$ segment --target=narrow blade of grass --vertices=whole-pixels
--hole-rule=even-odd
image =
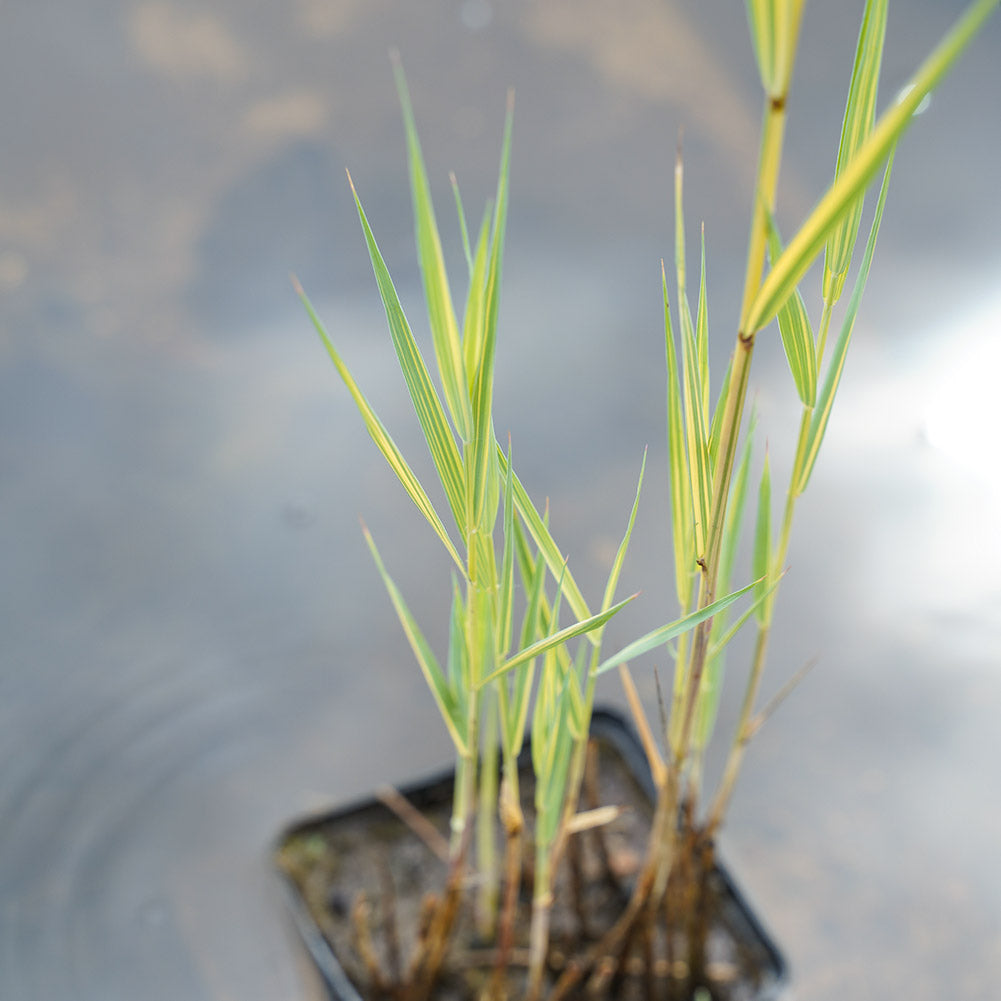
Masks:
[[[835,171],[835,181],[871,131],[875,120],[875,112],[887,17],[888,0],[867,0],[863,15],[843,122]],[[860,197],[854,203],[852,208],[828,239],[825,255],[823,298],[832,305],[840,298],[857,239],[864,199]]]
[[[766,451],[758,493],[758,506],[752,560],[752,575],[760,579],[756,595],[759,599],[768,591],[770,582],[768,574],[771,556],[771,487],[768,455]],[[756,614],[760,625],[766,625],[769,615],[768,605],[762,601]]]
[[[406,81],[398,53],[393,52],[393,70],[403,113],[407,142],[418,252],[435,352],[446,401],[460,437],[467,442],[473,433],[472,413],[465,382],[462,350],[427,176]]]
[[[460,571],[465,576],[466,568],[427,494],[386,429],[368,402],[334,345],[326,329],[298,281],[293,279],[294,286],[306,310],[330,357],[353,399],[373,440],[410,497],[432,527]]]
[[[508,181],[513,114],[513,95],[509,99],[498,179],[485,290],[483,336],[478,350],[471,394],[474,436],[472,444],[474,460],[474,476],[472,486],[474,519],[483,534],[492,531],[498,502],[496,456],[492,411],[494,367],[506,224]]]
[[[846,357],[856,318],[870,270],[887,195],[893,162],[892,154],[885,171],[872,225],[860,269],[838,339],[835,345],[824,382],[814,411],[805,445],[801,452],[801,468],[794,474],[795,494],[802,494],[805,490],[818,456],[843,371]]]
[[[771,93],[775,77],[775,39],[774,6],[773,0],[746,0],[746,5],[752,44],[759,69],[759,73],[763,88],[767,93]]]
[[[449,176],[455,202],[464,254],[468,271],[471,277],[473,267],[473,261],[466,218],[456,175],[452,172]]]
[[[499,641],[498,649],[501,655],[506,656],[510,650],[512,639],[514,576],[514,514],[511,451],[511,444],[509,438],[507,461],[507,473],[505,479],[503,532],[503,546],[501,566],[497,629]]]
[[[674,554],[676,587],[680,608],[685,611],[691,603],[695,567],[694,530],[691,491],[688,487],[685,436],[682,397],[674,335],[670,313],[665,268],[661,261],[665,325],[665,339],[667,374],[667,431],[672,529],[672,545]]]
[[[543,638],[505,661],[496,671],[484,679],[484,683],[494,680],[520,664],[565,643],[569,640],[597,629],[606,623],[634,599],[638,596],[634,594],[605,610],[585,620],[577,622]]]
[[[359,198],[352,182],[351,187],[397,356],[416,413],[448,501],[461,531],[465,521],[465,486],[460,455],[444,411],[406,318],[387,267],[376,242]]]
[[[760,581],[755,581],[750,584],[704,607],[656,629],[634,641],[599,665],[596,673],[600,674],[668,643],[673,639],[695,627],[718,612],[727,608],[742,596],[753,589]]]
[[[397,587],[387,571],[372,537],[368,530],[363,526],[364,536],[397,614],[409,643],[459,754],[468,753],[463,732],[463,721],[458,714],[456,697],[428,644]]]
[[[635,523],[645,470],[647,455],[648,450],[644,449],[643,457],[634,500],[628,521],[626,530],[618,548],[608,577],[601,607],[603,611],[607,610],[612,604]]]
[[[804,406],[813,407],[816,401],[817,383],[817,353],[815,337],[805,304],[797,287],[778,312],[778,322],[784,351],[799,397]],[[769,252],[772,262],[781,256],[781,240],[772,215],[766,208],[769,230]]]
[[[710,478],[706,411],[707,404],[703,396],[703,387],[708,384],[708,364],[702,365],[702,356],[687,300],[683,198],[683,164],[679,150],[675,168],[676,257],[679,321],[681,330],[682,356],[681,382],[688,467],[687,481],[692,492],[692,509],[695,553],[698,558],[705,556],[712,493]],[[700,282],[700,306],[703,308],[704,266]],[[700,308],[699,319],[707,324],[704,309]]]
[[[482,345],[485,317],[486,280],[492,210],[488,205],[482,220],[470,274],[470,282],[463,322],[463,347],[470,398],[473,392],[473,383]]]
[[[554,540],[547,526],[535,507],[515,472],[512,478],[513,494],[516,510],[537,547],[542,554],[550,571],[556,579],[562,579],[561,589],[576,617],[583,620],[590,617],[591,613],[586,602]],[[507,475],[506,457],[500,452],[501,474]]]

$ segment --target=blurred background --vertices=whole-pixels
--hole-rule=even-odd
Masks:
[[[291,0],[283,5],[235,0],[5,0],[0,12],[0,994],[11,1001],[293,1001],[311,992],[268,863],[269,844],[290,818],[445,765],[450,749],[358,530],[363,515],[413,609],[441,650],[450,565],[375,450],[292,291],[288,272],[297,273],[389,428],[422,474],[427,472],[343,173],[349,167],[419,337],[427,335],[413,246],[403,136],[387,50],[401,49],[459,295],[462,263],[447,176],[454,169],[473,219],[493,189],[508,86],[517,93],[496,409],[500,437],[511,431],[519,473],[538,503],[549,497],[553,528],[587,594],[597,597],[626,520],[644,445],[651,447],[646,486],[623,587],[645,593],[613,627],[612,643],[674,616],[667,510],[660,260],[673,254],[672,166],[679,129],[684,131],[690,266],[705,221],[715,373],[722,374],[734,337],[761,105],[742,4],[715,0]],[[1001,736],[1001,541],[997,530],[1001,264],[1001,19],[995,18],[901,143],[878,251],[825,451],[799,511],[764,692],[771,693],[812,657],[818,665],[752,744],[721,849],[788,956],[799,999],[994,998],[1001,978]],[[791,103],[778,221],[788,235],[831,179],[862,2],[807,5]],[[889,100],[964,6],[957,0],[899,0],[891,5],[880,105]],[[751,380],[773,468],[787,471],[797,404],[775,332],[762,335]],[[746,661],[734,655],[721,725],[724,740],[735,718]],[[653,662],[635,672],[653,707]]]

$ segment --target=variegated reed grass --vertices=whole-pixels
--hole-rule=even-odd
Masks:
[[[601,661],[602,627],[633,598],[614,600],[636,514],[645,456],[632,510],[597,613],[591,610],[549,528],[515,473],[510,444],[504,451],[496,440],[493,417],[494,363],[506,217],[512,112],[510,101],[495,200],[485,210],[473,245],[457,184],[453,185],[467,268],[468,288],[461,328],[453,302],[424,162],[402,69],[397,57],[394,66],[406,131],[418,254],[442,395],[434,385],[354,187],[355,202],[401,370],[460,541],[455,543],[436,507],[364,395],[302,289],[299,295],[378,447],[454,563],[448,654],[442,666],[390,575],[368,529],[365,537],[412,649],[456,749],[456,774],[451,850],[455,865],[467,860],[472,818],[476,816],[480,931],[508,945],[520,878],[523,822],[517,765],[529,717],[534,778],[534,903],[530,944],[532,981],[537,990],[544,971],[554,872],[570,832],[588,821],[575,818],[597,675],[612,664]],[[650,647],[668,642],[748,592],[749,587],[682,616],[646,639]],[[503,907],[498,900],[500,876],[493,840],[498,815],[506,836]],[[519,628],[515,630],[515,572],[526,595]],[[575,621],[559,625],[564,602]],[[416,978],[430,979],[439,955]],[[573,655],[567,644],[582,637]]]
[[[587,604],[561,549],[515,472],[511,445],[499,445],[493,423],[494,366],[507,208],[511,113],[509,105],[495,199],[485,208],[473,243],[457,184],[453,188],[467,270],[467,290],[461,324],[453,299],[416,126],[399,60],[393,62],[406,130],[417,244],[440,393],[426,366],[356,192],[352,191],[398,360],[455,528],[451,531],[361,390],[301,288],[300,295],[372,438],[454,562],[447,658],[439,661],[393,581],[368,530],[365,539],[457,752],[451,850],[455,871],[469,862],[475,815],[479,929],[499,943],[493,994],[501,997],[519,881],[524,827],[517,764],[529,720],[534,773],[534,884],[528,995],[536,998],[543,987],[554,874],[571,831],[589,821],[576,815],[596,677],[618,667],[659,789],[648,858],[625,913],[587,955],[571,963],[553,989],[556,998],[617,953],[637,921],[660,914],[680,845],[708,847],[725,814],[747,742],[759,722],[758,693],[796,502],[808,484],[829,419],[879,231],[895,145],[922,100],[936,86],[1000,0],[977,0],[917,72],[909,86],[877,121],[875,110],[888,0],[866,0],[832,185],[785,248],[774,222],[787,102],[804,0],[748,0],[749,23],[766,100],[742,304],[734,353],[715,406],[710,407],[704,235],[696,311],[688,303],[680,157],[676,171],[676,328],[663,275],[674,572],[681,617],[644,635],[613,656],[602,657],[603,626],[632,599],[614,599],[633,527],[642,479],[597,612]],[[771,525],[771,474],[766,460],[758,486],[751,583],[731,593],[739,533],[749,505],[752,433],[742,427],[755,339],[775,317],[803,412],[779,531]],[[715,725],[727,643],[752,617],[757,638],[742,709],[721,783],[703,814],[698,812],[704,754]],[[674,683],[659,745],[637,696],[627,662],[676,639]],[[436,936],[413,974],[417,999],[429,991],[442,959],[460,881],[455,879],[431,924]],[[884,176],[855,284],[830,352],[826,344],[855,250],[866,192],[881,168]],[[820,322],[815,331],[797,285],[824,253]],[[749,591],[750,607],[730,623],[727,609]],[[507,839],[501,862],[493,835],[498,818]],[[514,600],[516,574],[526,596],[517,615]],[[560,625],[565,604],[572,622]]]
[[[735,345],[715,406],[711,408],[704,231],[695,318],[688,302],[681,154],[675,172],[675,262],[677,326],[672,320],[666,275],[662,272],[667,366],[667,421],[676,593],[682,613],[705,608],[729,588],[748,499],[754,416],[743,420],[756,339],[775,318],[801,408],[781,523],[773,528],[771,471],[766,456],[758,484],[751,567],[755,593],[751,608],[732,625],[723,610],[679,638],[675,651],[674,687],[659,746],[624,662],[619,667],[658,788],[657,823],[647,864],[626,914],[595,952],[611,955],[634,919],[660,911],[673,868],[697,873],[712,863],[712,844],[730,801],[748,742],[771,706],[758,710],[759,690],[796,504],[808,485],[825,435],[868,276],[885,205],[896,144],[924,100],[939,83],[998,4],[998,0],[974,1],[884,112],[876,118],[877,92],[886,31],[888,0],[865,0],[831,185],[784,248],[774,221],[789,95],[804,0],[747,0],[748,17],[764,95],[763,122],[743,295]],[[753,616],[755,643],[742,705],[719,785],[700,815],[703,758],[716,721],[727,642]],[[869,233],[833,346],[827,343],[858,244],[865,195],[883,170]],[[823,255],[819,323],[815,328],[798,285]],[[555,993],[561,996],[583,972],[579,967],[563,978]],[[681,849],[698,858],[678,859]]]

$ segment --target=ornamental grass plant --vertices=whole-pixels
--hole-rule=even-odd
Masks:
[[[393,60],[406,134],[417,248],[430,331],[432,366],[415,338],[353,184],[351,190],[399,363],[445,502],[436,505],[379,419],[302,289],[298,292],[373,440],[437,536],[453,567],[448,649],[442,656],[433,652],[367,528],[363,531],[379,574],[455,748],[455,770],[447,884],[429,910],[420,941],[397,993],[408,1001],[429,997],[448,956],[458,909],[473,907],[478,937],[495,948],[488,997],[560,998],[579,991],[604,997],[635,951],[649,967],[659,945],[683,934],[689,989],[706,988],[704,903],[716,839],[737,781],[746,746],[775,700],[761,709],[759,689],[797,503],[806,490],[826,432],[877,242],[897,140],[1000,0],[976,0],[915,73],[907,87],[877,116],[879,79],[889,0],[866,0],[830,186],[792,237],[784,242],[775,223],[786,116],[804,0],[747,0],[748,22],[764,95],[762,130],[742,300],[734,349],[714,403],[711,397],[705,234],[701,238],[697,291],[689,297],[681,154],[676,162],[673,290],[662,265],[667,391],[667,435],[676,614],[614,654],[603,650],[604,626],[635,597],[616,597],[645,476],[642,457],[634,501],[600,601],[589,603],[573,576],[573,558],[559,546],[546,509],[538,508],[516,473],[517,443],[498,439],[492,412],[507,208],[513,101],[509,98],[496,193],[473,227],[452,178],[458,234],[466,262],[462,308],[454,299],[415,121],[399,59]],[[639,866],[625,907],[553,973],[548,942],[556,875],[576,834],[615,821],[617,803],[580,810],[596,681],[609,670],[618,673],[648,760],[657,793],[646,858]],[[777,335],[781,339],[801,408],[780,521],[772,525],[773,482],[767,456],[752,485],[753,416],[745,405],[756,338]],[[715,729],[728,643],[744,628],[755,634],[738,721],[718,786],[704,789],[703,762]],[[663,691],[658,722],[650,722],[628,665],[653,650],[673,658],[673,683]],[[531,910],[525,973],[512,977],[518,899],[530,886]],[[526,738],[535,781],[530,816],[524,810],[518,769]],[[751,570],[738,582],[736,564],[742,527],[752,534]],[[820,300],[809,307],[798,286],[813,268],[820,269]]]

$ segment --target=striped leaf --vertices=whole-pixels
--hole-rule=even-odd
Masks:
[[[296,290],[317,332],[321,338],[329,355],[352,397],[371,436],[410,497],[432,527],[459,569],[465,576],[466,568],[427,494],[386,429],[368,402],[340,355],[315,310],[298,281],[293,279]]]
[[[886,200],[893,161],[892,153],[886,168],[874,217],[860,269],[838,339],[834,347],[825,378],[811,421],[809,431],[799,457],[798,468],[794,473],[794,492],[801,495],[806,488],[820,449],[843,371],[847,352],[857,314],[868,278]]]
[[[778,312],[778,323],[782,342],[788,365],[801,401],[807,407],[813,407],[816,401],[817,383],[817,352],[814,334],[805,305],[799,290],[795,289]],[[769,252],[771,260],[777,260],[781,255],[781,241],[772,214],[766,210],[769,232]]]
[[[885,36],[888,0],[866,0],[843,122],[835,173],[836,181],[871,131],[874,123],[878,86]],[[857,239],[864,199],[860,197],[854,203],[850,211],[831,235],[827,243],[823,283],[823,298],[832,305],[840,298]]]
[[[600,674],[668,643],[728,607],[760,582],[756,581],[706,606],[647,633],[601,663],[595,672]]]
[[[363,527],[365,538],[398,616],[406,636],[457,750],[460,755],[467,754],[468,750],[464,734],[464,720],[459,716],[456,696],[398,589],[386,569],[370,533]]]
[[[472,412],[466,390],[460,337],[451,297],[446,269],[425,167],[408,90],[398,54],[393,53],[393,69],[405,124],[418,253],[435,353],[446,401],[460,437],[467,442],[473,433]]]
[[[690,606],[695,572],[695,552],[692,495],[688,482],[688,471],[682,398],[674,333],[671,321],[665,270],[661,262],[664,307],[667,374],[667,431],[669,466],[669,480],[672,526],[672,547],[674,552],[676,589],[680,608],[685,611]]]
[[[603,611],[585,620],[577,622],[543,638],[509,658],[494,672],[482,681],[486,683],[494,680],[521,664],[539,655],[564,644],[575,637],[597,630],[639,595],[634,594]]]
[[[587,604],[547,526],[532,502],[515,472],[512,478],[513,496],[516,510],[554,577],[561,581],[561,592],[567,600],[574,615],[579,619],[589,618],[591,614]],[[500,452],[500,474],[506,477],[507,473],[506,457]]]
[[[608,609],[612,604],[635,523],[644,475],[647,455],[647,450],[644,448],[644,452],[635,495],[626,530],[618,548],[608,577],[601,607],[603,611]]]
[[[769,568],[771,556],[771,487],[768,455],[766,451],[759,487],[757,516],[752,558],[752,575],[760,580],[756,593],[756,598],[761,599],[770,587]],[[756,613],[759,625],[766,626],[769,618],[769,604],[762,601]]]
[[[404,313],[400,301],[353,184],[352,191],[396,352],[415,410],[448,501],[461,532],[465,523],[465,484],[459,452],[444,411]]]

